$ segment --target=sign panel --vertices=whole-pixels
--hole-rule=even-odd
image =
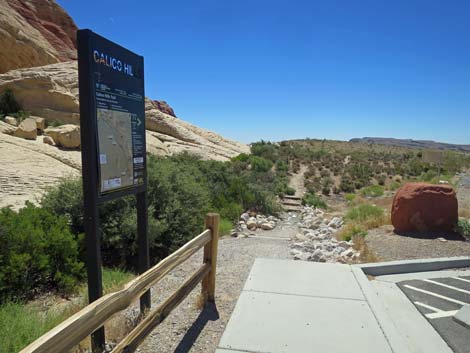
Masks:
[[[443,151],[427,150],[426,150],[422,152],[423,159],[424,162],[429,163],[439,164],[443,162],[444,160],[444,155]]]
[[[97,157],[99,194],[103,195],[145,185],[146,150],[145,145],[145,122],[144,77],[143,58],[116,44],[90,31],[85,31],[84,34],[88,39],[87,53],[80,53],[83,59],[86,55],[89,65],[89,72],[86,76],[81,73],[81,77],[88,77],[90,90],[89,99],[95,103],[91,105],[91,113],[89,118],[93,120],[90,125],[96,133],[96,159]]]
[[[143,58],[89,30],[85,29],[77,32],[81,138],[84,209],[84,225],[86,237],[87,260],[88,298],[91,303],[102,296],[101,251],[100,243],[99,204],[114,199],[131,194],[136,194],[139,272],[143,273],[150,267],[147,228],[146,162],[144,73]],[[92,351],[103,351],[105,344],[104,326],[92,333]],[[150,306],[150,294],[148,290],[141,298],[141,312],[145,312]]]

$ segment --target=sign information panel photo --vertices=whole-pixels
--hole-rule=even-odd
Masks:
[[[145,113],[143,63],[143,58],[118,45],[113,43],[90,31],[88,34],[90,42],[90,53],[88,53],[90,61],[91,97],[94,101],[93,116],[97,137],[97,146],[99,193],[104,194],[119,190],[143,185],[145,176]]]

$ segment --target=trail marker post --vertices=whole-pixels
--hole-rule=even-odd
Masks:
[[[99,213],[99,205],[107,201],[130,195],[136,195],[139,267],[139,272],[143,274],[149,267],[149,249],[147,231],[147,191],[144,84],[144,62],[142,57],[84,28],[77,33],[82,161],[83,186],[85,218],[84,225],[86,236],[88,291],[90,304],[102,296],[102,284]],[[92,348],[94,352],[103,351],[105,343],[104,327],[92,333]],[[150,307],[150,290],[140,298],[142,313]]]

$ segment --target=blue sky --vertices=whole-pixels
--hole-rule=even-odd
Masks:
[[[293,0],[190,0],[186,1],[58,0],[81,28],[89,28],[145,57],[146,96],[168,101],[180,118],[228,137],[245,142],[299,138],[328,138],[345,140],[353,137],[372,136],[424,139],[470,144],[470,2],[466,0],[392,0],[297,1]]]

